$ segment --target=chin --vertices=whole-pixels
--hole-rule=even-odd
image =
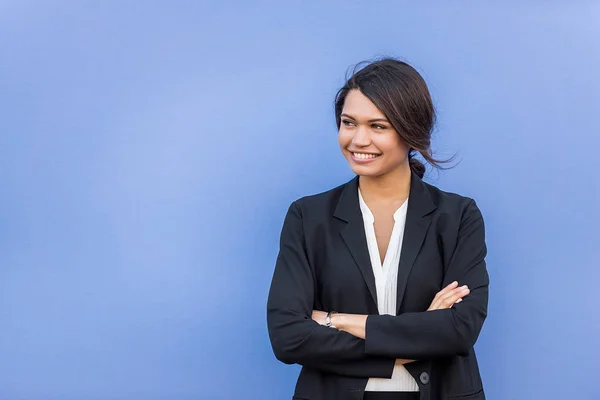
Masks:
[[[374,169],[366,166],[356,165],[352,165],[351,168],[353,172],[357,175],[364,176],[374,176],[372,177],[378,176],[382,174],[378,169]]]

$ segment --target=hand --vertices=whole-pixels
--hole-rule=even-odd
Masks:
[[[446,309],[451,308],[455,304],[461,302],[463,297],[467,296],[470,292],[469,288],[465,285],[458,288],[458,282],[453,282],[437,293],[427,311]]]
[[[326,324],[326,317],[328,313],[323,311],[313,310],[312,315],[312,319],[321,325],[325,326]]]

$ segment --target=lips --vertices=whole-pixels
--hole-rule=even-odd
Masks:
[[[358,152],[350,152],[352,160],[357,163],[363,164],[372,162],[378,158],[381,154],[370,153]]]
[[[356,158],[363,159],[371,159],[375,158],[379,156],[379,154],[370,153],[352,152],[351,151],[352,155]]]

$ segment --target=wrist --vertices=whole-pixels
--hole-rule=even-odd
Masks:
[[[325,326],[329,328],[337,329],[336,325],[333,322],[332,317],[337,313],[334,311],[330,311],[326,314],[325,321]]]
[[[337,328],[338,330],[342,330],[343,324],[343,314],[337,313],[332,313],[331,318],[331,324]]]

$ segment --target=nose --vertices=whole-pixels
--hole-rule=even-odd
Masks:
[[[354,136],[351,143],[357,146],[364,147],[370,145],[370,138],[368,133],[367,130],[359,126],[356,130]]]

